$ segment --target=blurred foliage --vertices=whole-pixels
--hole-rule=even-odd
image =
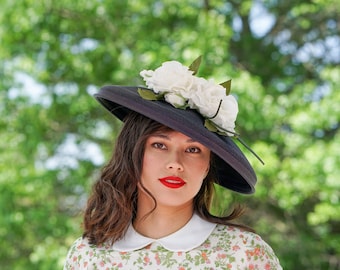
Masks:
[[[1,0],[0,21],[0,128],[1,132],[0,149],[0,269],[60,269],[70,244],[81,234],[81,213],[92,184],[113,147],[113,140],[120,126],[91,96],[103,84],[143,84],[138,75],[140,70],[156,68],[163,61],[174,59],[188,65],[199,55],[204,55],[199,76],[214,77],[219,83],[232,78],[232,92],[239,100],[240,111],[237,124],[242,137],[265,162],[265,167],[243,148],[257,171],[259,182],[255,196],[241,196],[219,188],[217,194],[220,200],[214,202],[214,210],[228,209],[234,201],[246,204],[250,210],[244,218],[274,249],[285,269],[340,269],[340,154],[340,138],[339,132],[340,104],[340,7],[335,0],[270,1],[170,0],[89,1],[83,0],[65,1]]]

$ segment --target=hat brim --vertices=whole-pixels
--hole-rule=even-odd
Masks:
[[[217,157],[215,162],[217,178],[216,183],[224,187],[237,192],[247,194],[255,193],[256,175],[252,167],[242,152],[229,136],[222,136],[208,130],[204,125],[204,118],[194,110],[188,109],[185,110],[177,109],[170,104],[164,101],[151,101],[143,99],[136,90],[144,87],[129,86],[119,86],[112,85],[105,86],[94,96],[105,108],[122,121],[130,111],[134,111],[152,119],[174,130],[178,131],[208,147]]]

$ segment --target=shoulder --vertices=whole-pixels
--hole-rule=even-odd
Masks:
[[[65,261],[64,268],[65,269],[87,269],[87,267],[90,263],[93,264],[93,262],[100,258],[103,253],[110,247],[106,246],[98,246],[92,245],[89,243],[87,238],[80,237],[73,243],[69,250]]]
[[[282,269],[280,265],[279,261],[271,247],[261,238],[258,234],[251,232],[232,226],[221,225],[217,225],[215,229],[210,236],[208,240],[212,247],[229,256],[233,255],[233,260],[238,261],[248,265],[251,269]],[[251,268],[253,266],[256,268]]]
[[[85,256],[90,247],[90,246],[86,238],[80,237],[73,243],[68,252],[64,266],[64,269],[77,269],[77,265],[78,267],[80,263],[80,259],[81,261],[84,255]]]
[[[243,229],[233,226],[224,225],[218,224],[215,228],[211,235],[213,237],[218,239],[222,238],[223,239],[228,239],[228,241],[235,243],[239,243],[246,246],[250,244],[252,244],[265,243],[259,235],[255,233],[247,231]]]

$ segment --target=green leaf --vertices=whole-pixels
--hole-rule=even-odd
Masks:
[[[173,105],[175,108],[184,110],[190,107],[189,106],[187,103],[183,105]]]
[[[223,86],[226,90],[226,95],[229,95],[231,90],[231,79],[229,80],[224,82],[219,85]]]
[[[209,131],[213,132],[217,132],[218,130],[214,124],[213,123],[213,122],[208,119],[206,119],[204,125]]]
[[[143,99],[150,100],[156,100],[160,99],[158,97],[153,91],[139,88],[138,90],[137,90],[139,94]]]
[[[193,71],[193,75],[197,74],[199,68],[201,63],[202,57],[202,55],[200,56],[194,60],[192,64],[189,66],[189,70]]]

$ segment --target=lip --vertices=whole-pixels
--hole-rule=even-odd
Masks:
[[[174,189],[179,188],[185,185],[186,184],[184,180],[182,178],[173,176],[166,176],[168,177],[160,178],[159,177],[159,181],[165,186],[169,188],[170,188]]]

